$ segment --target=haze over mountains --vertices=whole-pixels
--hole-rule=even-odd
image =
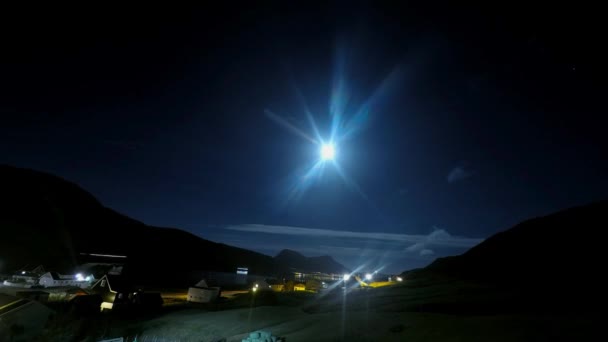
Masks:
[[[328,257],[307,258],[292,251],[280,253],[276,258],[248,250],[210,241],[178,229],[148,226],[105,207],[89,193],[72,183],[52,175],[31,170],[0,165],[0,224],[2,235],[0,242],[0,272],[10,271],[28,264],[42,264],[46,266],[69,271],[79,263],[80,253],[96,253],[126,255],[130,264],[136,265],[139,272],[184,272],[197,270],[234,272],[237,267],[247,266],[252,274],[267,274],[286,272],[293,268],[300,268],[325,272],[343,272],[346,268]]]

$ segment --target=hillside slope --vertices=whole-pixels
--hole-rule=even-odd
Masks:
[[[568,209],[543,217],[536,218],[525,221],[508,230],[496,234],[459,256],[438,259],[430,265],[426,269],[469,278],[476,278],[513,283],[525,279],[529,281],[569,282],[581,278],[593,276],[601,267],[601,261],[604,257],[602,233],[608,228],[608,200]]]
[[[3,237],[0,241],[0,257],[3,261],[3,269],[10,269],[27,264],[42,263],[49,266],[68,270],[79,262],[80,253],[97,253],[127,255],[131,264],[137,264],[139,269],[157,269],[161,267],[173,270],[233,270],[246,260],[253,272],[266,273],[275,270],[274,261],[271,257],[250,251],[209,241],[177,229],[152,227],[127,217],[101,205],[94,197],[74,184],[45,173],[5,166],[0,166],[0,186],[2,190],[0,197],[0,225]]]
[[[210,241],[178,229],[153,227],[127,217],[105,207],[90,194],[74,184],[52,175],[36,171],[0,165],[0,230],[2,235],[0,239],[0,272],[6,272],[27,264],[44,264],[48,267],[69,271],[79,263],[80,253],[97,253],[127,255],[129,264],[141,273],[156,274],[161,270],[165,275],[169,272],[186,272],[194,270],[234,271],[238,266],[248,266],[252,274],[269,274],[288,270],[291,265],[259,253]]]
[[[404,272],[408,285],[434,293],[432,303],[426,303],[423,309],[445,312],[519,312],[523,310],[553,312],[578,312],[582,313],[603,311],[608,300],[605,290],[607,284],[603,273],[605,258],[603,232],[608,226],[608,201],[602,201],[568,209],[543,217],[527,220],[508,230],[496,234],[459,256],[440,258],[425,268]],[[442,288],[442,296],[437,295],[437,288]]]

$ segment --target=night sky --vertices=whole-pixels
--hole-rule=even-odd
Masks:
[[[397,5],[383,7],[339,2],[326,5],[247,7],[233,3],[229,9],[103,8],[28,8],[3,11],[1,23],[0,84],[0,163],[50,172],[80,185],[109,207],[151,225],[181,228],[208,239],[273,255],[286,247],[310,256],[328,254],[352,269],[363,263],[393,272],[426,265],[437,257],[457,254],[521,220],[608,197],[608,159],[606,155],[606,54],[600,11],[589,7],[521,6],[472,9],[434,4],[428,7]],[[319,160],[319,138],[311,127],[308,112],[315,122],[321,139],[328,141],[335,127],[337,159],[310,171]],[[592,234],[591,228],[583,227],[576,234]]]

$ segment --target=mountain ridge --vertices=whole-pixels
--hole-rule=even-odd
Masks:
[[[558,211],[551,214],[522,221],[511,228],[497,233],[460,255],[440,258],[424,268],[403,272],[407,276],[425,276],[431,274],[493,283],[508,286],[519,286],[524,278],[526,284],[541,287],[546,286],[557,287],[578,286],[582,276],[592,279],[602,267],[600,262],[603,258],[603,239],[590,237],[586,233],[596,234],[608,225],[608,199]]]
[[[288,264],[292,268],[302,272],[312,272],[316,271],[309,266],[311,265],[322,265],[318,268],[325,271],[325,273],[336,273],[341,274],[351,272],[347,268],[340,264],[331,257],[327,255],[312,257],[307,257],[296,251],[288,249],[282,249],[275,257],[276,260],[284,264]]]
[[[91,194],[74,183],[47,173],[0,164],[0,186],[3,190],[0,196],[0,226],[5,237],[0,240],[0,273],[29,264],[41,263],[59,269],[70,270],[79,263],[80,253],[98,253],[127,255],[131,264],[136,264],[141,273],[156,272],[160,265],[176,271],[201,270],[233,272],[237,267],[248,266],[252,274],[273,274],[287,272],[291,266],[270,256],[253,251],[208,240],[178,228],[150,226],[106,207]],[[308,262],[315,263],[314,258]]]

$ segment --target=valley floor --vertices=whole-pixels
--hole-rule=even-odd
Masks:
[[[410,288],[400,287],[353,292],[345,296],[340,292],[321,297],[312,294],[294,293],[270,294],[265,298],[242,294],[215,306],[197,306],[189,304],[172,303],[165,311],[154,316],[124,318],[112,315],[104,315],[101,319],[70,321],[60,325],[60,329],[49,331],[44,340],[53,341],[60,337],[65,340],[96,341],[102,338],[125,337],[132,342],[137,335],[137,341],[218,341],[224,338],[228,341],[240,341],[253,331],[263,330],[284,338],[288,341],[500,341],[526,341],[593,340],[600,326],[600,319],[565,314],[561,315],[507,314],[450,314],[435,312],[415,312],[417,306],[409,306],[408,303],[433,302],[432,298],[449,302],[454,299],[441,293],[441,287],[423,288]]]
[[[588,322],[567,317],[552,318],[528,316],[458,316],[437,314],[415,313],[359,312],[337,312],[308,314],[297,308],[277,307],[259,307],[250,309],[241,309],[218,312],[201,312],[197,310],[190,310],[173,313],[132,326],[141,332],[138,340],[161,341],[212,341],[225,338],[229,341],[240,341],[253,331],[260,330],[268,331],[277,336],[286,337],[286,341],[475,341],[502,341],[587,340],[594,338],[588,334]]]

